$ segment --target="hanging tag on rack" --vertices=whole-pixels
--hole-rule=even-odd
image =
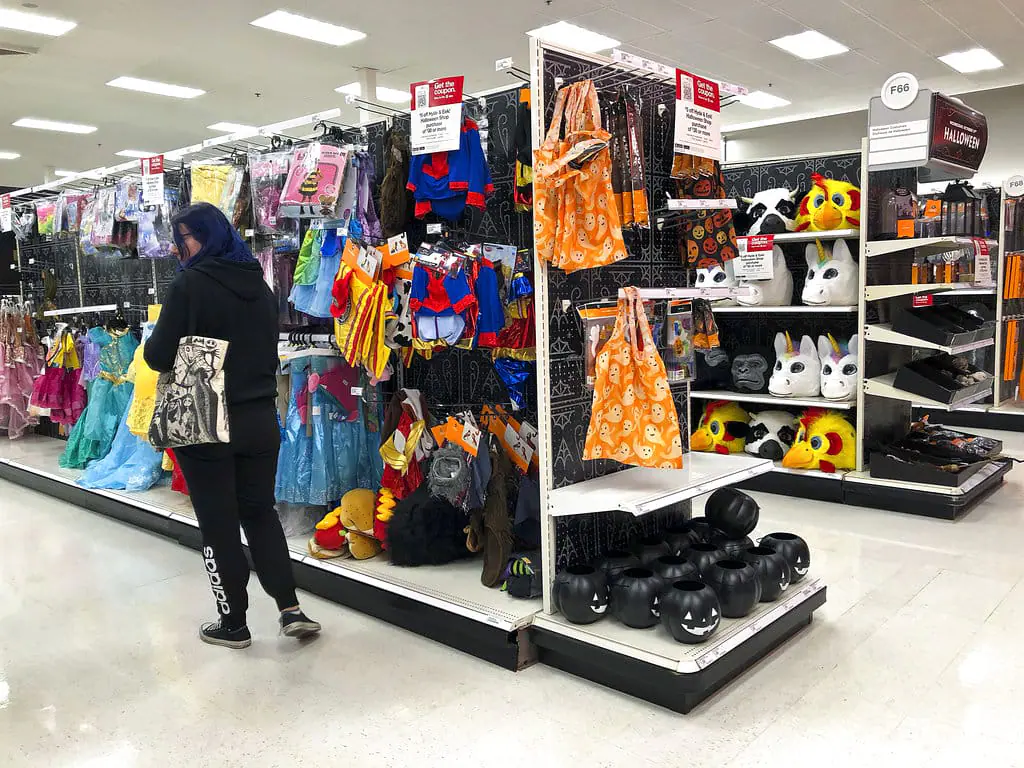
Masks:
[[[474,457],[478,455],[481,432],[474,424],[460,422],[455,418],[450,416],[447,422],[445,433],[446,439],[459,445]]]
[[[357,273],[364,283],[370,283],[375,281],[380,267],[381,253],[374,247],[363,245],[359,248],[357,260]]]
[[[674,147],[676,153],[688,154],[721,161],[721,121],[719,88],[716,82],[676,69],[676,113]]]
[[[773,263],[773,256],[774,234],[737,237],[738,255],[733,262],[734,271],[737,278],[744,278],[752,280],[770,280],[774,278]]]
[[[164,155],[158,155],[140,160],[142,177],[142,196],[143,204],[147,206],[164,205]]]
[[[410,140],[412,156],[458,150],[461,138],[464,76],[453,76],[410,84],[410,90],[412,99]]]
[[[385,268],[391,268],[408,262],[410,258],[407,235],[406,233],[401,233],[388,238],[387,244],[387,254],[384,259],[384,264]]]
[[[428,235],[433,234],[442,234],[442,223],[428,223],[426,227],[426,232]]]

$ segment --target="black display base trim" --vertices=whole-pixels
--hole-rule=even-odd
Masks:
[[[510,632],[332,572],[293,560],[292,567],[299,588],[372,616],[513,671],[532,663],[532,658],[525,630]],[[0,462],[0,477],[44,494],[158,534],[198,551],[201,547],[200,533],[196,527],[142,508],[5,462]]]
[[[786,496],[804,498],[837,503],[843,503],[842,481],[838,478],[823,478],[819,476],[798,474],[772,471],[762,474],[737,484],[736,487],[746,490],[763,492]]]
[[[945,412],[941,412],[930,409],[923,409],[915,408],[912,412],[914,419],[919,419],[925,414],[931,414],[930,422],[951,427],[970,429],[988,429],[1018,432],[1024,432],[1024,410],[1019,414],[1003,412],[975,411],[964,410]]]
[[[956,520],[1000,488],[1004,477],[1013,466],[1012,462],[1004,462],[997,471],[966,493],[957,496],[862,482],[843,481],[845,504],[895,511],[946,520]]]
[[[814,611],[826,602],[826,589],[823,588],[803,602],[701,671],[690,674],[682,674],[534,625],[530,630],[540,662],[680,713],[686,714],[729,682],[753,666],[773,650],[811,623]]]

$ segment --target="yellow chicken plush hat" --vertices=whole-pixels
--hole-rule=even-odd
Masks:
[[[839,470],[854,469],[856,460],[856,430],[844,416],[835,411],[813,408],[804,412],[800,419],[798,432],[794,443],[782,459],[782,467],[800,469],[819,469],[823,472],[833,473]]]
[[[747,412],[736,402],[722,400],[709,403],[697,429],[690,437],[691,450],[703,452],[713,452],[721,454],[740,453],[744,450],[749,420]]]
[[[858,229],[860,225],[861,191],[857,187],[849,183],[825,177],[819,174],[812,174],[813,185],[801,202],[796,220],[796,231],[826,231],[842,229]]]

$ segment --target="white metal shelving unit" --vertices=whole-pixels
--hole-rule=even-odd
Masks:
[[[795,315],[804,314],[851,314],[857,312],[857,306],[820,306],[798,305],[788,305],[786,306],[741,306],[713,307],[712,311],[716,314],[791,314]]]
[[[841,410],[849,410],[856,406],[856,400],[831,400],[821,397],[804,398],[788,397],[779,397],[765,393],[745,393],[728,390],[691,390],[690,398],[702,400],[733,400],[738,402],[755,403],[770,405],[777,407],[791,406],[796,407],[820,407]]]
[[[891,324],[867,324],[864,336],[866,340],[880,343],[921,348],[945,352],[951,354],[960,354],[995,345],[995,338],[984,339],[962,345],[950,346],[941,345],[909,335],[893,331]]]

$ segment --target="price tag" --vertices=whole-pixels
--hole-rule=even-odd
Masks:
[[[151,295],[155,295],[156,291],[155,288],[150,287],[150,288],[147,289],[148,294]]]
[[[520,427],[519,434],[527,443],[534,447],[537,445],[538,431],[535,427],[527,422],[523,422]]]
[[[464,76],[454,76],[411,84],[411,155],[419,155],[459,149],[461,135]]]
[[[676,112],[674,148],[677,153],[694,155],[718,161],[722,160],[721,137],[720,95],[717,82],[676,69]]]
[[[360,246],[357,262],[358,268],[369,278],[363,282],[369,283],[376,279],[377,274],[380,267],[380,260],[381,254],[376,248],[365,246]]]
[[[350,394],[353,396],[362,396],[364,391],[363,387],[353,386],[350,390]]]
[[[773,266],[773,256],[774,234],[737,237],[738,255],[733,264],[735,277],[753,280],[772,280],[774,275]]]
[[[384,266],[387,268],[392,268],[408,262],[410,258],[407,235],[406,233],[401,233],[388,238],[387,244],[387,254],[384,259]]]
[[[929,199],[925,202],[925,206],[923,216],[926,219],[933,219],[941,217],[942,204],[940,199]]]
[[[0,195],[0,231],[4,232],[8,232],[12,231],[12,211],[11,198],[9,194]]]
[[[974,250],[974,264],[975,284],[986,286],[990,286],[994,284],[992,273],[992,266],[989,249],[987,241],[981,238],[972,238]]]
[[[534,450],[520,434],[510,425],[506,425],[502,441],[504,447],[506,447],[510,457],[520,470],[525,473],[527,471],[534,454]]]
[[[511,69],[513,65],[513,61],[512,57],[508,57],[504,58],[498,59],[495,62],[495,71],[502,71],[506,70]]]
[[[143,203],[148,206],[164,205],[164,155],[157,155],[149,158],[144,158],[140,160],[142,175],[142,193]]]
[[[428,223],[426,229],[427,234],[441,234],[442,230],[442,223]]]
[[[33,265],[35,263],[35,259],[33,258],[29,258],[28,263],[29,265]]]

